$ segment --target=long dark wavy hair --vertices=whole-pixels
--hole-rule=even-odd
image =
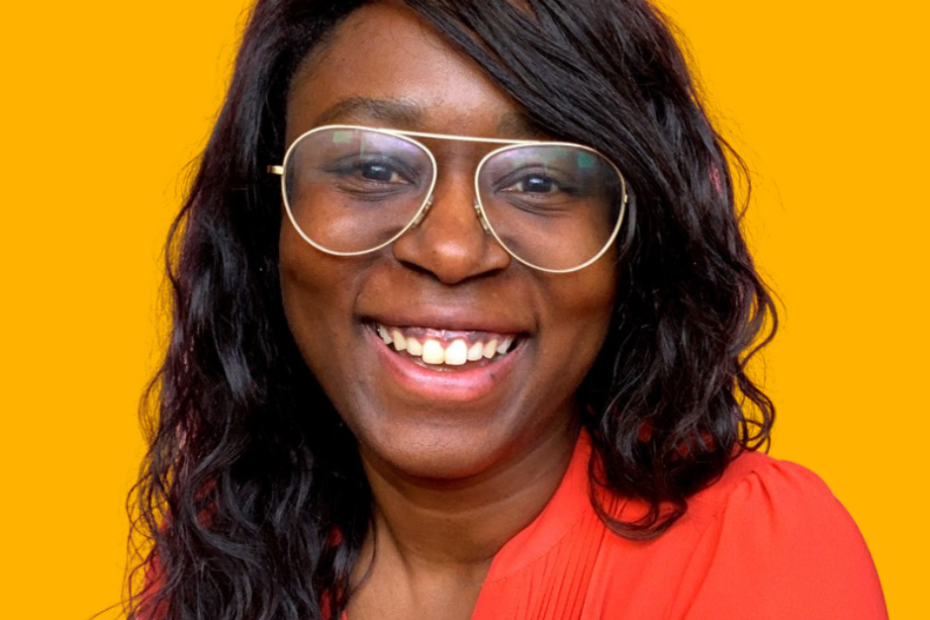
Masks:
[[[363,0],[258,0],[245,31],[229,92],[169,241],[168,272],[174,298],[172,330],[166,356],[142,405],[151,443],[134,496],[134,531],[145,539],[128,598],[127,617],[172,620],[305,620],[339,617],[351,594],[350,575],[371,522],[372,499],[354,440],[300,356],[284,318],[278,271],[281,202],[279,184],[265,169],[283,156],[286,95],[298,64]],[[658,537],[686,512],[688,496],[712,483],[741,451],[766,446],[774,414],[772,403],[747,375],[746,362],[773,335],[776,323],[773,301],[757,274],[741,233],[734,175],[743,166],[709,122],[686,62],[663,15],[644,0],[527,0],[516,5],[504,0],[403,0],[471,59],[523,109],[537,129],[553,138],[590,145],[613,159],[628,180],[632,201],[619,243],[618,293],[608,340],[579,392],[600,468],[591,467],[592,499],[606,525],[623,537]],[[616,520],[597,503],[595,487],[642,500],[650,511],[634,522]]]

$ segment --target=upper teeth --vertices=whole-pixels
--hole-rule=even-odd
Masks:
[[[502,355],[507,353],[513,344],[514,336],[488,333],[469,333],[468,337],[457,336],[450,339],[441,337],[435,334],[435,330],[429,330],[422,328],[410,328],[404,329],[376,324],[377,333],[387,345],[392,345],[397,352],[406,351],[409,355],[422,358],[423,362],[430,364],[463,365],[468,361],[475,361],[485,358],[491,359],[498,354]]]

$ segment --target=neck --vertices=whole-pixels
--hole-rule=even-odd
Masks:
[[[577,424],[573,423],[525,450],[520,456],[470,479],[449,481],[407,477],[381,461],[362,455],[374,498],[374,525],[363,550],[358,577],[372,568],[372,558],[391,563],[397,562],[412,574],[425,570],[431,573],[459,574],[484,577],[494,556],[505,544],[539,515],[558,487],[571,459],[578,432]]]

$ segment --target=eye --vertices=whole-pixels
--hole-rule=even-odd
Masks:
[[[573,176],[560,169],[534,163],[514,170],[507,170],[502,166],[488,169],[488,173],[502,173],[498,179],[483,185],[482,199],[500,206],[505,206],[527,214],[533,214],[537,216],[554,217],[560,216],[575,208],[579,198],[576,189]]]
[[[422,174],[415,162],[408,162],[389,154],[371,153],[363,155],[354,154],[336,159],[322,167],[322,171],[328,176],[331,182],[345,188],[352,188],[356,191],[383,191],[389,188],[398,189],[404,186],[417,186]]]
[[[558,196],[572,193],[571,183],[565,183],[564,174],[554,175],[549,171],[537,168],[536,170],[528,170],[516,171],[507,175],[496,183],[497,191],[507,194],[523,196],[525,199],[546,200],[554,199]]]
[[[382,162],[369,162],[363,163],[359,166],[359,174],[365,179],[379,182],[395,184],[408,182],[403,176],[390,166]]]
[[[519,180],[504,191],[514,191],[527,193],[548,194],[558,191],[559,189],[558,185],[554,179],[541,175],[528,175]]]

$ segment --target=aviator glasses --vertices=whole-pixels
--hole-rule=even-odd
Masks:
[[[423,220],[432,204],[438,169],[436,157],[420,140],[451,141],[499,145],[481,158],[475,171],[475,212],[485,232],[491,235],[513,258],[530,267],[552,273],[565,273],[583,269],[606,253],[619,232],[627,200],[625,181],[617,166],[592,148],[573,143],[479,138],[347,125],[326,125],[301,134],[288,148],[282,166],[269,166],[269,171],[282,176],[282,193],[287,214],[299,234],[316,249],[337,256],[362,255],[386,247]]]

